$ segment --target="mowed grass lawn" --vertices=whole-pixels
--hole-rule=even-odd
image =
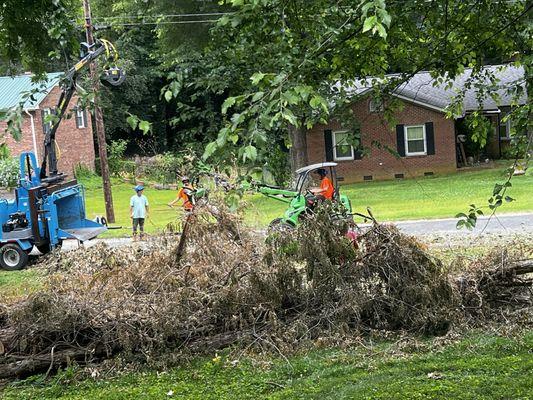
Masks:
[[[158,190],[147,188],[144,194],[148,197],[150,211],[149,217],[145,222],[145,230],[150,233],[160,232],[166,227],[168,223],[176,222],[180,218],[181,212],[180,206],[176,205],[174,210],[166,205],[176,197],[176,191],[166,190]],[[112,182],[112,187],[115,218],[116,223],[108,225],[116,227],[121,227],[121,229],[113,229],[109,230],[99,237],[109,237],[130,236],[132,224],[130,217],[129,205],[131,196],[135,194],[133,185],[114,178]],[[89,219],[93,219],[97,216],[105,216],[105,206],[101,179],[98,177],[93,177],[89,179],[80,179],[85,188],[86,214]]]
[[[3,394],[3,400],[46,399],[64,400],[187,399],[193,400],[222,399],[388,399],[531,399],[533,383],[533,358],[530,351],[533,346],[533,333],[528,333],[509,338],[495,336],[490,334],[474,333],[457,342],[444,347],[432,345],[432,341],[427,339],[405,346],[377,341],[349,349],[315,350],[288,360],[274,359],[252,360],[246,357],[232,363],[234,359],[225,357],[198,359],[188,366],[172,369],[162,373],[151,371],[131,373],[116,378],[75,380],[75,371],[66,371],[47,381],[41,376],[8,387]]]
[[[342,185],[341,191],[350,197],[354,211],[363,212],[370,206],[375,217],[380,221],[392,221],[416,219],[453,218],[457,213],[466,211],[471,203],[484,207],[486,213],[491,212],[486,205],[495,183],[502,183],[505,179],[503,170],[506,164],[501,163],[499,168],[460,172],[448,175],[391,181],[381,181]],[[180,207],[171,210],[166,204],[176,197],[176,192],[169,190],[158,190],[147,188],[145,194],[149,200],[151,208],[150,218],[146,223],[147,232],[156,232],[162,230],[169,222],[176,221],[181,212]],[[244,197],[247,205],[245,220],[248,225],[261,228],[266,227],[271,220],[282,215],[286,208],[285,204],[276,200],[267,198],[259,194],[249,194]],[[525,175],[512,177],[512,186],[506,194],[517,200],[510,203],[506,203],[497,211],[500,213],[533,212],[533,174],[531,170]],[[123,229],[109,231],[104,236],[122,236],[130,234],[131,224],[129,217],[129,199],[134,193],[132,185],[115,180],[113,188],[113,195],[117,225]],[[92,218],[97,215],[105,215],[102,187],[99,178],[93,178],[81,181],[86,185],[86,197],[87,215]]]

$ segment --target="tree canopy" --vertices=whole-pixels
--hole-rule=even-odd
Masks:
[[[527,86],[531,87],[531,2],[523,0],[362,0],[353,2],[318,0],[231,0],[217,1],[93,0],[93,13],[100,35],[116,41],[129,75],[128,82],[120,92],[102,94],[110,138],[132,137],[126,118],[131,115],[150,122],[148,137],[137,130],[134,135],[138,140],[149,138],[159,145],[157,151],[193,144],[208,159],[252,165],[265,165],[274,151],[291,149],[293,167],[305,162],[305,129],[338,113],[350,113],[346,105],[355,100],[343,87],[354,81],[374,76],[375,96],[385,98],[401,82],[422,70],[430,71],[439,83],[452,79],[467,68],[473,68],[472,87],[478,74],[486,74],[481,67],[488,63],[512,62],[525,66]],[[82,36],[80,3],[73,0],[4,1],[0,13],[0,56],[4,66],[16,63],[37,72],[44,71],[58,57],[75,59],[75,44]],[[524,130],[530,121],[530,104],[515,108],[517,128]],[[353,142],[358,142],[357,127],[353,124]],[[385,78],[391,73],[399,74],[393,79]],[[461,112],[456,106],[449,113]],[[487,85],[480,90],[491,91]]]
[[[75,23],[81,9],[81,3],[74,0],[3,0],[0,7],[0,58],[5,70],[10,71],[21,67],[36,73],[44,72],[53,59],[70,56],[72,50],[78,46],[78,41],[75,33]]]
[[[228,97],[221,111],[228,114],[226,126],[220,131],[218,139],[207,146],[205,156],[217,155],[217,148],[227,155],[227,142],[238,145],[241,160],[254,160],[267,139],[265,132],[296,132],[288,137],[294,142],[304,135],[298,128],[312,125],[339,109],[348,101],[352,101],[343,90],[343,84],[374,76],[377,96],[385,96],[400,83],[422,70],[431,72],[440,82],[452,79],[469,67],[473,69],[473,83],[477,75],[485,72],[480,68],[489,61],[520,63],[524,65],[528,77],[531,71],[531,25],[527,17],[532,5],[522,1],[475,1],[377,0],[352,3],[321,1],[295,1],[287,2],[271,0],[253,1],[234,0],[226,2],[233,6],[234,14],[222,17],[213,33],[213,43],[207,52],[217,52],[216,60],[223,65],[239,66],[234,81],[239,83],[243,90],[237,96]],[[389,73],[400,73],[399,77],[390,80],[382,79]]]

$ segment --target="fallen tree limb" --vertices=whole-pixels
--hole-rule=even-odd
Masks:
[[[505,268],[499,269],[500,275],[506,275],[510,274],[517,275],[522,275],[530,273],[533,273],[533,259],[528,259],[524,260],[513,262],[510,266]]]
[[[4,379],[21,378],[34,374],[48,371],[57,370],[59,367],[67,365],[73,362],[84,363],[100,359],[108,354],[107,350],[102,346],[100,346],[91,351],[82,348],[78,349],[68,349],[52,352],[46,355],[38,355],[18,356],[16,361],[12,361],[12,357],[3,357],[7,363],[0,363],[0,380]],[[3,362],[2,358],[0,358],[0,362]]]

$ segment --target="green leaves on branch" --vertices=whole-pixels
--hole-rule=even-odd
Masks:
[[[222,109],[222,114],[226,114],[228,109],[233,106],[236,102],[236,97],[229,97],[223,102]]]
[[[492,131],[492,125],[489,119],[482,115],[478,112],[474,112],[465,117],[465,121],[470,131],[470,137],[472,141],[478,144],[481,149],[486,146],[489,136]]]
[[[21,139],[22,135],[23,112],[22,107],[15,107],[6,111],[0,111],[0,121],[5,122],[6,126],[4,132],[5,133],[10,135],[17,141]]]
[[[314,95],[310,101],[309,103],[312,108],[314,109],[318,109],[320,108],[323,112],[327,114],[329,111],[327,102],[323,97],[318,95]]]
[[[508,172],[509,176],[508,180],[503,184],[495,184],[492,195],[488,200],[488,207],[494,213],[498,207],[502,206],[503,202],[510,202],[515,201],[515,199],[505,194],[506,190],[512,186],[510,179],[512,176],[512,172]],[[478,216],[483,215],[483,211],[474,204],[471,204],[468,213],[460,213],[455,216],[455,218],[459,218],[456,225],[457,229],[465,228],[472,230],[476,225]]]
[[[216,142],[211,142],[206,145],[202,158],[204,161],[211,157],[216,151],[218,146]]]
[[[168,78],[173,80],[161,89],[161,94],[168,103],[174,98],[178,96],[183,86],[183,81],[184,79],[183,74],[177,73],[173,73]]]
[[[503,184],[495,184],[492,197],[488,199],[490,209],[495,210],[502,205],[504,201],[507,202],[511,202],[515,200],[515,199],[505,194],[507,188],[511,187],[512,183],[509,180]]]
[[[270,73],[256,72],[250,78],[253,87],[259,90],[236,96],[227,97],[221,107],[221,114],[229,116],[224,127],[220,130],[217,139],[206,146],[203,156],[204,161],[215,155],[223,155],[240,141],[249,145],[235,149],[236,157],[243,163],[255,163],[260,157],[261,153],[268,142],[267,138],[268,132],[273,132],[287,130],[289,126],[298,127],[303,126],[312,127],[316,121],[323,121],[329,113],[329,105],[325,97],[310,85],[290,84],[285,73],[274,74]],[[232,108],[234,110],[233,115],[229,113]]]
[[[299,126],[299,123],[297,118],[294,114],[290,109],[286,108],[287,109],[282,109],[280,114],[283,119],[287,121],[290,125],[295,126]]]
[[[144,135],[146,135],[152,131],[152,125],[150,122],[141,119],[135,115],[131,114],[130,113],[126,120],[127,122],[130,126],[132,130],[134,130],[138,129],[142,131]]]
[[[226,99],[223,103],[221,110],[222,114],[227,114],[228,109],[234,106],[235,105],[239,105],[244,104],[242,103],[252,95],[250,94],[246,95],[243,95],[231,97],[226,98]]]
[[[255,161],[257,158],[257,149],[253,145],[249,145],[243,148],[242,149],[242,155],[243,161],[246,161],[248,159],[251,161]]]
[[[257,85],[265,78],[266,74],[259,72],[257,72],[253,74],[250,79],[251,80],[253,85]]]
[[[457,229],[467,228],[468,230],[472,230],[476,226],[478,217],[483,215],[483,211],[474,204],[471,204],[469,209],[467,213],[459,213],[454,217],[459,219],[456,224]]]
[[[145,135],[149,133],[152,129],[152,124],[149,122],[144,120],[140,120],[139,124],[139,128]]]
[[[1,66],[8,65],[21,66],[26,70],[30,70],[34,73],[42,75],[50,65],[49,58],[57,58],[61,55],[74,54],[79,46],[76,22],[80,2],[75,3],[70,0],[46,0],[34,1],[4,0],[0,8],[0,50]]]
[[[386,8],[385,0],[372,0],[374,1],[369,1],[364,4],[361,9],[362,10],[363,26],[362,33],[370,31],[374,34],[378,33],[381,38],[386,39],[387,35],[387,31],[385,27],[389,28],[391,23],[391,17]]]

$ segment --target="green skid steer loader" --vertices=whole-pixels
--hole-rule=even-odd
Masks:
[[[317,196],[310,190],[311,174],[315,171],[322,169],[327,171],[334,187],[333,201],[338,203],[342,206],[344,218],[352,218],[352,210],[351,203],[348,197],[339,193],[339,186],[337,180],[336,169],[337,163],[333,162],[326,162],[322,163],[314,164],[298,169],[296,172],[297,176],[295,189],[291,190],[267,185],[260,185],[258,191],[268,197],[287,203],[288,207],[283,216],[275,219],[269,225],[269,231],[281,231],[291,229],[297,226],[300,222],[313,208],[317,203]]]

